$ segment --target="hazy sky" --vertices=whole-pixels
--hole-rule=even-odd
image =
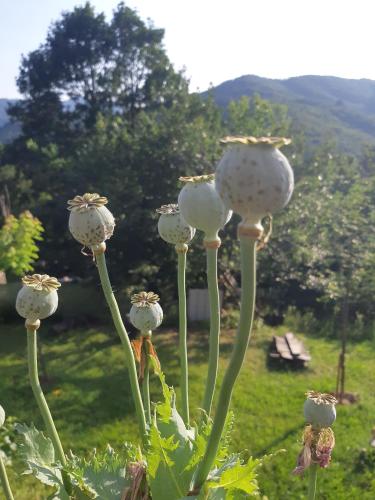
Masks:
[[[137,0],[130,0],[124,3],[138,11],[142,18],[151,18],[156,26],[166,29],[165,45],[170,58],[177,68],[185,67],[187,76],[191,79],[191,88],[205,90],[212,82],[215,86],[223,81],[247,74],[278,78],[308,74],[332,75],[350,78],[366,78],[375,79],[374,47],[375,33],[375,0],[369,0]],[[49,24],[58,18],[61,11],[86,2],[79,0],[0,0],[0,97],[18,97],[15,82],[21,56],[37,48],[44,40]],[[98,11],[103,11],[109,16],[119,0],[91,0]]]

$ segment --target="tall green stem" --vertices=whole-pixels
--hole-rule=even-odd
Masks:
[[[62,465],[66,466],[66,459],[60,439],[57,431],[50,411],[39,381],[37,357],[37,331],[29,327],[27,328],[28,348],[28,360],[29,376],[32,389],[49,436],[52,441],[56,454]]]
[[[186,251],[177,251],[178,259],[178,289],[179,311],[179,350],[181,369],[180,379],[182,403],[182,417],[186,425],[189,426],[189,407],[188,384],[188,368],[187,345],[187,326],[186,303],[186,286],[185,282],[186,266]]]
[[[147,432],[147,427],[144,409],[140,390],[138,382],[137,371],[134,356],[128,335],[125,327],[123,323],[117,302],[113,293],[107,269],[104,251],[103,253],[96,254],[96,260],[99,274],[104,294],[109,307],[116,330],[120,338],[125,351],[125,354],[128,367],[130,381],[133,398],[135,405],[138,422],[142,440],[145,441]]]
[[[40,411],[47,431],[47,433],[53,444],[56,455],[64,468],[66,465],[66,459],[62,445],[57,431],[50,411],[39,381],[37,355],[37,333],[36,328],[31,325],[26,325],[27,331],[28,359],[28,363],[29,377],[32,390]],[[63,470],[62,473],[63,482],[68,495],[71,491],[71,482],[69,476]]]
[[[317,482],[317,478],[318,464],[312,463],[309,469],[309,475],[308,496],[308,500],[315,500]]]
[[[0,477],[2,486],[4,491],[5,497],[6,500],[14,500],[14,499],[9,482],[7,474],[4,463],[1,456],[0,457]]]
[[[231,358],[224,377],[220,391],[216,414],[213,423],[211,434],[209,438],[205,454],[197,470],[195,479],[194,488],[200,488],[206,479],[214,463],[218,450],[220,441],[228,412],[234,385],[241,369],[246,353],[250,337],[253,319],[255,302],[256,280],[256,240],[249,237],[240,235],[241,255],[242,297],[239,326]]]
[[[143,402],[147,424],[149,425],[151,421],[151,405],[150,400],[149,377],[149,369],[150,365],[149,358],[149,351],[148,347],[147,342],[144,341],[142,347],[143,351],[144,349],[145,361],[144,374],[142,382],[142,386]]]
[[[210,313],[209,355],[208,360],[208,373],[204,397],[202,406],[206,413],[210,415],[215,388],[218,369],[219,355],[220,318],[220,302],[217,275],[217,260],[218,248],[206,248],[207,266],[207,280],[209,297]]]

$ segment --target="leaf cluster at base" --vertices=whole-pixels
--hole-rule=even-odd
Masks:
[[[261,496],[257,479],[259,467],[272,456],[245,460],[241,454],[234,454],[229,452],[230,433],[233,426],[233,415],[229,414],[220,447],[214,465],[205,484],[199,492],[192,491],[196,469],[204,455],[212,424],[211,420],[203,413],[199,422],[192,428],[186,427],[176,408],[174,390],[166,384],[164,375],[156,368],[162,386],[163,402],[156,404],[149,430],[147,446],[143,452],[135,445],[126,443],[116,451],[108,445],[104,451],[93,451],[88,458],[82,458],[70,453],[65,468],[55,459],[55,454],[51,440],[33,426],[16,424],[16,430],[22,437],[22,443],[19,448],[22,459],[26,462],[27,468],[24,474],[32,474],[44,484],[54,487],[54,492],[48,500],[80,500],[91,499],[112,500],[190,500],[239,500]],[[69,497],[64,487],[62,473],[69,474],[73,489]]]

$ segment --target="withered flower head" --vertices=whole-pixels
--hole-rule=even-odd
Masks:
[[[194,176],[183,176],[179,177],[179,181],[186,183],[201,183],[210,182],[214,180],[215,178],[215,174],[204,174],[206,175]]]
[[[22,283],[27,286],[36,290],[41,291],[52,292],[50,291],[56,290],[62,285],[55,277],[51,277],[45,273],[44,275],[38,274],[33,275],[27,275],[22,278]]]
[[[272,146],[278,148],[291,143],[291,139],[282,137],[271,137],[263,136],[265,137],[243,136],[226,136],[220,140],[220,143],[224,145],[229,144],[235,144],[252,145],[256,146],[261,145],[267,145]]]
[[[83,196],[79,195],[75,196],[72,200],[68,200],[68,210],[72,211],[76,211],[80,212],[88,210],[92,208],[98,208],[103,206],[107,204],[109,199],[96,193],[85,193]]]
[[[333,395],[325,393],[321,393],[316,391],[311,390],[306,393],[306,396],[317,404],[319,405],[323,404],[328,405],[336,405],[338,401],[337,400]]]
[[[159,302],[159,296],[153,292],[149,292],[143,291],[142,292],[132,295],[131,299],[131,303],[137,307],[150,307],[150,306]]]
[[[165,205],[162,205],[160,208],[156,209],[156,212],[163,215],[170,215],[179,213],[179,209],[178,204],[169,204]]]

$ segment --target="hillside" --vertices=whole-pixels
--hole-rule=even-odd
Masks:
[[[257,93],[262,97],[271,101],[288,105],[295,129],[304,130],[309,141],[313,146],[328,140],[334,140],[341,151],[355,153],[359,152],[364,143],[370,143],[375,145],[375,81],[366,79],[357,80],[326,76],[303,76],[290,78],[283,80],[264,78],[252,75],[246,75],[233,80],[227,81],[213,88],[212,93],[218,105],[225,108],[230,100],[238,99],[242,96],[250,96]],[[19,132],[19,124],[10,124],[6,111],[8,100],[0,98],[0,142],[10,142]]]
[[[250,96],[257,92],[262,98],[287,105],[296,128],[305,130],[307,136],[312,144],[320,143],[327,139],[334,139],[341,150],[347,152],[358,152],[363,143],[371,143],[375,145],[375,81],[365,79],[357,80],[326,76],[307,76],[295,77],[283,80],[263,78],[252,75],[246,75],[233,80],[227,81],[213,88],[212,93],[218,105],[225,108],[230,100],[238,99],[242,96]]]

